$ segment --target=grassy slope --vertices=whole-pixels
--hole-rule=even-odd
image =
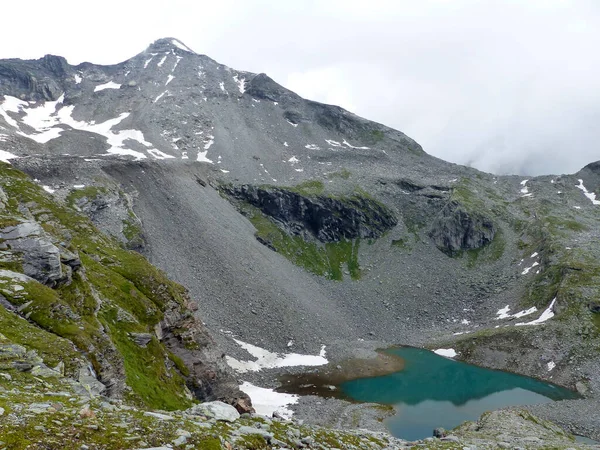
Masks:
[[[184,381],[177,368],[168,368],[164,362],[169,359],[169,353],[155,337],[145,349],[135,345],[126,333],[135,332],[152,332],[153,328],[162,318],[163,310],[171,303],[183,305],[186,294],[184,288],[169,280],[162,272],[151,265],[139,254],[125,250],[115,240],[100,233],[87,218],[66,206],[58,204],[24,174],[4,163],[0,168],[0,185],[8,197],[7,207],[0,212],[3,224],[26,220],[23,205],[52,237],[57,242],[67,242],[69,250],[80,255],[83,269],[74,274],[72,284],[51,289],[36,282],[23,283],[24,290],[16,293],[6,291],[11,302],[18,305],[28,304],[21,313],[29,315],[29,325],[25,327],[10,327],[11,340],[38,350],[43,359],[51,366],[60,359],[64,361],[69,375],[75,372],[73,350],[67,352],[62,338],[67,339],[100,370],[99,361],[104,352],[109,354],[113,345],[119,352],[115,357],[124,363],[127,383],[132,389],[132,398],[145,405],[158,408],[171,409],[186,407],[189,403],[185,395]],[[18,320],[13,313],[0,308],[0,320],[10,324]],[[0,268],[13,270],[19,265],[14,263],[0,263]],[[125,311],[131,321],[119,320],[119,310]],[[11,281],[3,279],[4,286]]]

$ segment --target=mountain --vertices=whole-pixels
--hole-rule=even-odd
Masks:
[[[241,342],[279,353],[323,354],[332,362],[371,355],[376,348],[399,344],[455,349],[462,360],[543,379],[580,391],[586,399],[550,405],[538,413],[589,436],[600,436],[595,414],[573,414],[571,404],[584,411],[596,409],[600,390],[600,274],[598,238],[600,163],[592,163],[576,174],[529,178],[488,174],[433,158],[404,133],[359,117],[338,107],[303,99],[265,75],[234,70],[194,52],[175,38],[159,39],[135,57],[113,66],[71,65],[62,57],[49,55],[33,61],[0,60],[0,157],[12,165],[3,167],[4,212],[2,268],[12,274],[3,278],[10,285],[22,273],[28,277],[27,295],[39,289],[55,300],[33,313],[37,300],[13,291],[4,294],[3,309],[26,317],[30,325],[75,343],[80,352],[87,345],[65,331],[43,322],[57,308],[91,333],[83,339],[98,339],[116,347],[116,360],[98,358],[99,346],[80,356],[95,364],[93,374],[115,397],[132,388],[127,366],[129,348],[110,331],[111,315],[120,308],[136,317],[127,335],[150,341],[162,358],[174,354],[172,370],[191,387],[205,381],[194,393],[201,400],[220,398],[249,411],[248,401],[233,382],[236,375],[223,361],[249,358]],[[83,278],[78,266],[121,287],[107,303],[94,298],[103,282]],[[244,373],[244,380],[275,388],[278,369]],[[200,336],[200,349],[188,348],[184,337],[165,333],[177,330],[183,320]],[[163,317],[174,308],[179,315],[169,322]],[[78,310],[80,301],[90,302],[91,311]],[[194,360],[203,361],[205,370],[195,371]],[[199,306],[191,315],[190,298]],[[148,393],[147,405],[161,408],[154,402]],[[138,253],[160,269],[150,268]],[[99,303],[115,309],[104,312]],[[166,288],[170,296],[158,298]]]

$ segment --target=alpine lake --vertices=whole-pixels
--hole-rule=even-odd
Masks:
[[[288,376],[282,377],[282,392],[318,395],[326,397],[335,397],[355,402],[376,403],[393,407],[395,413],[384,421],[391,435],[407,440],[415,440],[431,437],[434,428],[441,427],[451,429],[466,421],[477,420],[484,412],[511,406],[530,405],[560,400],[581,398],[577,393],[555,385],[531,378],[507,372],[487,369],[440,356],[428,350],[410,347],[386,349],[383,353],[402,360],[402,369],[382,376],[369,376],[340,382],[339,378],[310,374]]]

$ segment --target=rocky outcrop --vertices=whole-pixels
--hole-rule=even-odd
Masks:
[[[164,318],[156,328],[157,336],[176,357],[180,359],[188,371],[182,374],[185,378],[187,386],[196,398],[208,401],[217,400],[225,402],[233,406],[241,413],[254,412],[248,395],[239,390],[238,384],[224,358],[207,330],[191,312],[197,310],[197,305],[188,298],[182,308],[173,303],[165,313]]]
[[[452,201],[445,206],[432,224],[428,234],[437,247],[442,251],[450,256],[455,255],[465,250],[470,250],[482,248],[493,240],[496,233],[496,228],[493,222],[486,216],[478,212],[469,211],[459,203]]]
[[[9,95],[16,96],[22,99],[34,101],[43,100],[57,100],[64,91],[62,84],[59,80],[66,76],[69,66],[65,58],[52,55],[47,55],[38,60],[23,61],[19,60],[5,60],[0,63],[0,77],[4,80],[0,87],[0,95]]]
[[[263,213],[272,218],[287,232],[292,235],[301,235],[306,239],[315,238],[321,242],[337,242],[344,239],[349,240],[359,238],[380,238],[382,234],[396,225],[398,221],[392,211],[384,205],[368,197],[357,195],[346,197],[337,197],[322,195],[308,196],[287,189],[271,187],[259,187],[250,185],[224,187],[223,190],[236,199],[243,200],[260,209]]]
[[[61,248],[53,243],[49,236],[37,222],[25,221],[15,225],[0,229],[0,248],[8,250],[14,254],[20,255],[24,274],[48,286],[54,286],[71,282],[73,271],[79,270],[81,263],[79,257],[65,248]]]

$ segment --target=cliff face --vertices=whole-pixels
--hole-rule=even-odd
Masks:
[[[4,310],[2,320],[12,322],[11,316],[19,316],[28,320],[37,330],[35,340],[27,329],[13,329],[12,342],[34,348],[39,358],[32,363],[18,364],[13,368],[24,370],[54,370],[56,376],[66,376],[92,386],[95,392],[117,398],[125,397],[151,407],[170,409],[185,407],[194,398],[202,400],[223,400],[236,406],[242,411],[251,411],[251,406],[247,396],[238,390],[237,382],[221,357],[221,353],[203,325],[193,314],[198,309],[183,287],[171,281],[160,271],[152,266],[140,255],[124,249],[118,241],[99,232],[87,218],[68,206],[59,204],[24,174],[2,163],[0,170],[0,234],[1,260],[0,282],[2,286],[0,297]],[[62,353],[46,343],[56,340],[71,343],[72,351]]]
[[[398,221],[394,214],[384,205],[372,199],[356,194],[345,197],[337,197],[308,193],[304,193],[302,188],[298,188],[298,192],[283,188],[271,188],[244,185],[232,187],[226,186],[221,189],[236,199],[242,200],[258,208],[266,215],[272,218],[287,232],[292,235],[302,235],[308,239],[312,238],[324,243],[355,239],[378,238],[385,232],[397,225]]]

